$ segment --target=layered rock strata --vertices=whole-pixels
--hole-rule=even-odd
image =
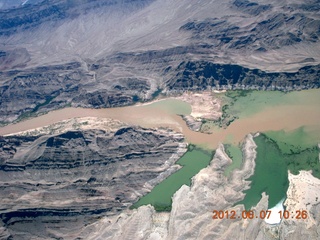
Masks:
[[[117,1],[102,0],[98,1],[76,1],[52,0],[39,3],[34,1],[19,7],[0,11],[0,124],[5,124],[65,106],[99,108],[122,106],[151,100],[160,94],[175,95],[189,90],[224,89],[297,90],[320,87],[319,66],[320,61],[319,48],[319,18],[317,0],[289,2],[265,1],[254,2],[242,0],[220,2],[216,1],[189,2],[185,0],[177,2],[153,0]]]
[[[118,214],[151,189],[167,175],[177,169],[173,165],[186,150],[182,135],[168,130],[155,130],[126,126],[107,131],[102,129],[80,130],[71,130],[51,135],[27,135],[0,137],[0,189],[1,203],[0,216],[1,222],[0,237],[19,239],[29,239],[35,236],[37,239],[62,238],[70,239],[76,236],[80,237],[79,233],[83,227],[96,221],[103,216]]]
[[[85,228],[81,234],[85,236],[94,231],[94,234],[88,239],[124,239],[128,237],[136,239],[227,239],[257,240],[294,239],[300,239],[304,236],[310,236],[310,239],[317,239],[319,222],[317,211],[319,205],[317,199],[318,180],[314,179],[308,172],[295,176],[290,175],[290,186],[288,190],[288,198],[286,205],[292,208],[298,203],[300,207],[306,209],[311,216],[310,221],[284,220],[278,225],[268,225],[261,217],[250,219],[242,219],[241,214],[244,209],[244,205],[234,205],[244,197],[243,190],[249,188],[250,182],[244,180],[252,175],[255,164],[256,146],[251,135],[248,135],[244,142],[243,149],[244,162],[241,169],[234,171],[229,179],[224,176],[224,167],[232,161],[226,154],[222,145],[218,148],[210,165],[192,178],[192,187],[182,186],[172,198],[173,202],[171,213],[156,213],[151,205],[144,206],[132,211],[124,211],[120,215],[106,218]],[[232,219],[225,217],[221,219],[212,219],[213,210],[236,211],[236,218]],[[260,202],[252,210],[257,214],[268,209],[268,197],[263,193]]]
[[[82,234],[86,234],[87,230],[97,233],[90,239],[115,239],[124,238],[129,235],[135,239],[211,239],[218,236],[224,236],[230,225],[233,228],[242,228],[244,222],[238,219],[234,220],[229,219],[217,220],[212,220],[212,210],[218,210],[233,209],[238,212],[243,210],[243,206],[232,207],[234,203],[242,199],[245,195],[240,192],[249,187],[249,182],[244,180],[253,174],[256,144],[253,141],[252,136],[248,135],[244,145],[244,154],[246,160],[242,169],[234,172],[230,179],[226,178],[223,173],[225,166],[231,162],[230,158],[224,153],[223,145],[220,145],[210,165],[206,168],[200,171],[192,180],[192,186],[190,187],[184,185],[177,191],[173,197],[173,203],[171,213],[156,213],[152,206],[143,206],[133,211],[128,212],[126,211],[117,217],[106,218],[84,230]],[[267,207],[267,201],[264,202],[260,208]],[[230,237],[237,232],[230,231]],[[251,226],[247,231],[253,231]],[[261,220],[258,224],[262,224]],[[110,223],[107,226],[106,222]]]

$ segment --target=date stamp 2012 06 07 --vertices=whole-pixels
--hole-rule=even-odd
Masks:
[[[246,211],[247,210],[241,211],[238,215],[235,210],[228,210],[224,211],[220,210],[215,210],[214,209],[212,218],[215,219],[258,219],[256,218],[263,219],[269,219],[271,215],[271,210],[262,210],[257,212],[252,210]],[[282,211],[278,211],[278,213],[281,219],[306,219],[308,218],[308,214],[306,210],[297,210],[294,212],[290,212],[286,210]]]

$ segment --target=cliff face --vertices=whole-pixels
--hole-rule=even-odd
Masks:
[[[100,62],[99,65],[88,65],[93,70],[89,71],[79,62],[74,62],[62,65],[45,66],[27,70],[0,72],[2,83],[0,87],[0,123],[4,124],[49,111],[67,106],[97,108],[104,108],[124,106],[133,104],[137,102],[151,100],[157,94],[161,92],[164,94],[181,93],[187,90],[226,89],[293,90],[313,88],[318,88],[320,84],[319,78],[320,72],[320,65],[304,67],[295,72],[267,72],[257,69],[249,69],[238,65],[222,64],[216,64],[209,61],[182,61],[177,67],[168,67],[164,64],[153,63],[163,57],[156,54],[144,64],[135,56],[123,56],[117,59],[117,63]],[[159,85],[157,90],[154,80],[140,72],[150,64],[154,65]],[[121,74],[113,79],[114,71],[119,71],[115,65],[120,63],[132,66],[123,68]],[[125,78],[122,74],[127,75]]]
[[[0,11],[0,124],[70,105],[75,106],[100,108],[129,105],[139,101],[148,101],[161,92],[167,94],[188,90],[200,90],[213,87],[222,89],[245,88],[290,90],[319,87],[319,65],[320,61],[318,0],[287,3],[277,1],[267,2],[262,1],[256,2],[238,0],[221,2],[207,0],[200,3],[185,1],[178,2],[142,0],[128,1],[81,1],[49,0]]]
[[[0,87],[0,122],[11,122],[18,119],[35,115],[42,112],[46,112],[55,109],[64,107],[68,105],[94,108],[123,106],[132,104],[139,100],[139,96],[146,94],[150,89],[149,84],[145,79],[137,78],[124,78],[118,79],[111,83],[106,84],[104,87],[98,87],[104,84],[100,77],[96,77],[96,72],[89,72],[78,62],[73,62],[65,64],[39,67],[25,71],[20,70],[16,71],[0,72],[2,84]]]
[[[183,153],[176,154],[178,149],[183,146],[179,144],[183,139],[181,135],[173,132],[162,130],[151,130],[132,127],[123,127],[114,132],[109,132],[98,130],[70,131],[56,135],[0,137],[0,185],[1,207],[0,211],[1,227],[0,236],[10,236],[16,239],[28,238],[35,235],[40,238],[57,237],[67,234],[70,238],[72,232],[79,231],[86,225],[95,221],[103,215],[114,215],[131,205],[139,197],[161,180],[154,180],[163,172],[167,170],[175,161],[169,161],[174,154],[177,158]],[[59,229],[58,234],[55,229]]]
[[[96,108],[123,106],[150,100],[159,94],[174,94],[189,90],[246,88],[292,90],[319,87],[320,45],[320,31],[319,0],[296,1],[260,0],[255,2],[244,0],[217,1],[163,0],[29,0],[31,4],[12,1],[0,6],[0,126],[65,106]],[[292,237],[292,229],[297,230],[296,239],[306,232],[303,222],[287,227],[285,220],[280,228],[270,227],[258,218],[251,221],[232,221],[224,219],[212,223],[212,211],[230,207],[244,196],[238,193],[250,185],[243,180],[253,172],[255,147],[251,137],[247,138],[246,165],[230,179],[223,177],[223,168],[230,161],[221,146],[210,166],[194,178],[192,187],[182,187],[173,197],[173,209],[171,213],[155,213],[151,206],[143,207],[133,211],[124,210],[166,176],[178,168],[170,167],[185,149],[181,135],[165,130],[149,130],[136,127],[122,126],[115,130],[95,129],[75,130],[53,134],[32,135],[0,137],[0,238],[23,239],[34,237],[40,239],[57,238],[74,239],[80,237],[87,239],[156,239],[221,238],[230,239],[251,236],[255,239],[268,239],[279,238],[279,229],[283,238]],[[268,201],[264,196],[257,209],[265,209]],[[309,231],[317,237],[318,222]],[[320,209],[314,205],[310,210],[315,213]],[[244,207],[236,206],[238,212]]]
[[[124,213],[120,216],[116,217],[107,218],[84,230],[82,234],[87,234],[91,231],[96,233],[91,239],[97,239],[101,238],[110,239],[125,238],[129,235],[134,239],[214,239],[218,238],[225,239],[256,239],[264,220],[254,219],[250,221],[239,219],[212,219],[212,210],[235,210],[237,214],[244,210],[243,205],[232,206],[244,197],[242,190],[248,188],[249,182],[244,180],[252,175],[255,164],[256,146],[250,134],[245,140],[244,149],[243,148],[245,161],[242,168],[234,172],[230,179],[226,178],[223,173],[224,169],[231,161],[224,151],[223,144],[218,148],[209,166],[201,170],[198,174],[193,177],[191,187],[184,185],[175,193],[172,199],[172,209],[170,213],[156,213],[152,206],[143,206],[134,211]],[[256,209],[258,210],[267,208],[267,199],[265,196]],[[98,233],[97,229],[104,229]],[[108,226],[104,223],[111,222]],[[250,238],[242,237],[244,236],[250,236]]]
[[[187,90],[191,89],[198,90],[204,90],[209,87],[220,89],[247,89],[253,88],[266,90],[288,90],[314,88],[318,88],[320,85],[319,79],[320,71],[320,65],[310,67],[310,66],[299,69],[299,71],[292,73],[281,72],[273,73],[262,71],[258,69],[250,69],[242,67],[238,65],[229,65],[215,64],[211,62],[182,62],[176,69],[172,71],[175,74],[166,82],[168,90]]]
[[[296,176],[291,176],[290,185],[287,194],[289,198],[286,204],[290,209],[298,203],[300,208],[308,210],[309,216],[307,220],[285,219],[278,225],[269,225],[259,217],[251,219],[242,219],[241,214],[244,209],[244,205],[235,205],[238,201],[244,197],[243,190],[249,188],[250,182],[244,180],[252,175],[255,166],[256,146],[251,135],[248,135],[245,140],[243,151],[244,163],[241,169],[234,171],[229,179],[223,173],[226,165],[231,161],[224,151],[223,144],[218,148],[210,165],[193,177],[191,187],[183,185],[174,195],[171,213],[156,213],[151,205],[143,206],[133,211],[124,211],[120,216],[107,217],[89,227],[83,229],[82,234],[86,236],[93,232],[95,233],[87,238],[90,239],[165,239],[234,239],[249,240],[300,239],[305,235],[312,239],[316,239],[318,235],[319,223],[319,214],[315,211],[319,209],[318,197],[319,180],[312,177],[310,173],[303,172]],[[256,214],[268,209],[268,197],[263,193],[261,200],[253,210]],[[226,216],[221,219],[212,219],[214,210],[219,211],[236,211],[235,219]]]

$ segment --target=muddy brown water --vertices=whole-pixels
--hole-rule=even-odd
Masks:
[[[206,148],[215,149],[219,143],[226,142],[238,143],[249,133],[262,132],[272,130],[292,130],[301,126],[307,126],[312,130],[319,131],[320,109],[318,104],[303,105],[300,100],[297,104],[292,103],[283,105],[266,107],[260,111],[250,116],[241,118],[233,122],[225,129],[217,129],[211,134],[207,134],[191,131],[181,117],[177,115],[177,111],[172,109],[172,105],[176,104],[175,109],[179,109],[179,105],[185,114],[188,112],[188,107],[184,101],[170,99],[168,100],[162,100],[160,105],[159,103],[152,103],[147,105],[123,107],[119,108],[101,109],[66,108],[50,112],[47,114],[23,121],[16,124],[13,124],[0,128],[0,135],[5,135],[49,125],[66,119],[80,117],[95,117],[116,119],[129,124],[138,125],[144,127],[168,127],[183,133],[187,142],[200,145]],[[320,90],[313,91],[311,95],[319,94]],[[170,109],[165,108],[170,105]]]

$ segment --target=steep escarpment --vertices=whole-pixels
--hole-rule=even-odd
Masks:
[[[0,72],[1,79],[0,94],[0,123],[5,124],[52,110],[68,106],[91,108],[105,108],[131,105],[139,101],[146,101],[150,100],[160,93],[169,95],[183,92],[187,90],[230,89],[289,90],[297,90],[320,87],[319,79],[320,71],[319,65],[303,67],[296,72],[268,72],[257,69],[251,69],[231,64],[219,64],[208,61],[183,61],[178,64],[169,59],[174,56],[168,56],[168,63],[162,55],[155,54],[148,58],[148,63],[143,62],[139,56],[128,55],[119,57],[115,63],[113,59],[85,64],[78,62],[73,62],[65,64],[39,67],[26,70],[8,71]],[[155,63],[161,59],[163,63]],[[151,64],[152,68],[145,70]],[[149,76],[150,70],[154,76]],[[117,66],[121,63],[122,67]]]
[[[320,73],[320,65],[304,67],[293,73],[279,72],[281,73],[271,73],[259,70],[260,69],[250,69],[237,65],[216,64],[211,62],[199,61],[194,62],[190,61],[188,62],[182,62],[173,72],[176,74],[166,82],[169,90],[187,90],[191,89],[196,90],[204,90],[211,87],[219,89],[253,89],[251,88],[267,90],[288,90],[312,88],[318,88],[320,85],[319,77]]]
[[[225,168],[231,161],[226,154],[222,145],[218,148],[210,165],[193,177],[191,187],[183,186],[174,194],[171,213],[156,213],[151,205],[143,206],[133,211],[125,211],[117,216],[107,217],[86,228],[80,233],[85,236],[90,235],[88,239],[117,239],[121,238],[148,239],[239,239],[273,240],[278,239],[299,239],[303,236],[310,236],[312,240],[318,237],[319,215],[317,211],[319,207],[317,190],[319,186],[319,180],[312,177],[310,173],[303,172],[296,176],[291,176],[290,187],[287,192],[288,198],[286,205],[291,209],[298,204],[300,208],[306,209],[311,216],[307,220],[287,219],[276,225],[269,225],[259,217],[259,213],[268,209],[268,197],[263,193],[261,199],[257,205],[252,208],[257,217],[250,219],[243,219],[241,214],[245,207],[241,204],[236,206],[237,201],[244,197],[243,190],[249,188],[250,182],[245,180],[252,175],[255,166],[256,146],[251,135],[247,135],[243,147],[244,163],[240,169],[233,172],[229,179],[223,173]],[[224,212],[224,217],[212,219],[214,210]],[[235,211],[235,218],[226,215],[225,211]]]
[[[65,106],[99,108],[122,106],[150,100],[161,93],[170,95],[189,90],[246,88],[265,89],[296,90],[319,87],[320,40],[318,5],[318,0],[298,1],[294,3],[235,0],[222,2],[205,0],[201,2],[146,0],[124,1],[91,1],[83,0],[77,1],[51,0],[0,11],[0,124],[5,124]]]
[[[263,224],[261,220],[249,223],[251,227],[246,228],[243,224],[243,220],[237,219],[223,219],[212,220],[212,210],[234,209],[238,212],[242,211],[244,206],[237,206],[234,208],[231,206],[244,196],[241,191],[249,186],[249,182],[243,181],[252,174],[254,168],[255,148],[256,148],[251,135],[246,138],[244,148],[245,163],[242,169],[234,173],[230,180],[223,175],[223,170],[226,165],[232,161],[229,158],[224,152],[222,144],[217,150],[213,159],[208,167],[202,170],[193,178],[191,187],[184,185],[176,192],[172,199],[172,209],[170,213],[155,213],[152,206],[143,206],[136,210],[131,212],[125,212],[117,217],[106,218],[90,227],[84,229],[83,234],[87,234],[91,231],[97,233],[91,239],[95,239],[102,237],[108,239],[115,239],[130,235],[133,239],[144,239],[148,238],[161,239],[212,239],[224,236],[226,239],[235,238],[240,238],[239,233],[244,231],[253,232],[252,225],[257,227]],[[258,209],[266,206],[266,199],[264,198]],[[242,225],[244,230],[238,231],[234,228],[241,228]],[[104,229],[98,233],[97,229]],[[232,230],[228,231],[229,226]],[[110,221],[110,224],[105,224]]]
[[[89,82],[90,80],[90,76],[86,76],[79,63],[77,62],[72,62],[72,63],[50,66],[45,66],[27,71],[15,71],[1,72],[1,83],[0,91],[1,95],[0,100],[0,106],[1,117],[0,121],[4,122],[16,120],[19,117],[28,116],[35,112],[39,112],[44,105],[47,110],[63,106],[67,103],[66,98],[70,98],[68,95],[57,97],[63,93],[72,95],[75,90],[79,88],[79,81],[82,79]]]
[[[214,1],[210,0],[193,1],[187,0],[33,0],[21,2],[4,0],[0,5],[0,126],[67,106],[93,108],[104,108],[122,106],[150,100],[160,94],[177,95],[188,90],[229,89],[296,90],[319,87],[320,42],[320,31],[319,0],[298,0],[292,1],[262,0],[257,1],[243,0]],[[62,124],[26,132],[19,136],[0,137],[0,239],[81,239],[247,239],[301,239],[308,235],[315,239],[319,234],[319,211],[318,196],[312,193],[320,188],[318,183],[312,185],[311,191],[302,191],[296,196],[296,189],[309,189],[314,179],[307,175],[302,181],[293,178],[288,196],[292,197],[287,206],[294,210],[295,200],[313,216],[307,222],[283,221],[280,226],[269,226],[260,219],[212,219],[212,210],[235,210],[238,214],[245,208],[241,205],[233,206],[244,197],[243,190],[249,188],[249,182],[245,181],[254,171],[255,145],[250,134],[244,142],[244,162],[242,169],[234,171],[230,178],[224,177],[224,169],[231,161],[225,153],[221,144],[211,164],[194,177],[192,187],[184,186],[174,195],[172,213],[156,213],[150,205],[131,211],[127,208],[164,178],[177,169],[172,163],[186,150],[181,135],[167,130],[151,130],[117,124],[107,128],[95,127],[98,122],[94,119],[81,121],[67,120]],[[186,119],[189,126],[198,129],[197,115],[206,116],[204,112],[198,111]],[[255,210],[266,210],[269,201],[264,194]],[[300,201],[306,196],[313,201]]]
[[[1,234],[10,236],[16,239],[27,238],[34,236],[41,238],[54,237],[62,237],[66,234],[70,234],[95,221],[103,215],[113,215],[125,209],[145,193],[161,179],[155,180],[160,174],[166,171],[183,152],[177,153],[178,149],[184,148],[182,135],[166,130],[152,130],[135,127],[123,127],[114,131],[95,130],[69,131],[55,135],[27,136],[15,136],[1,137],[0,142],[0,185],[1,207],[0,211],[1,221]]]
[[[71,105],[76,106],[96,108],[121,106],[133,104],[146,94],[150,88],[148,80],[137,77],[134,78],[124,77],[115,80],[111,83],[102,78],[94,72],[88,71],[85,68],[80,62],[72,62],[64,64],[44,66],[26,70],[8,71],[0,72],[1,81],[0,92],[0,123],[10,122],[32,116],[55,109]]]

